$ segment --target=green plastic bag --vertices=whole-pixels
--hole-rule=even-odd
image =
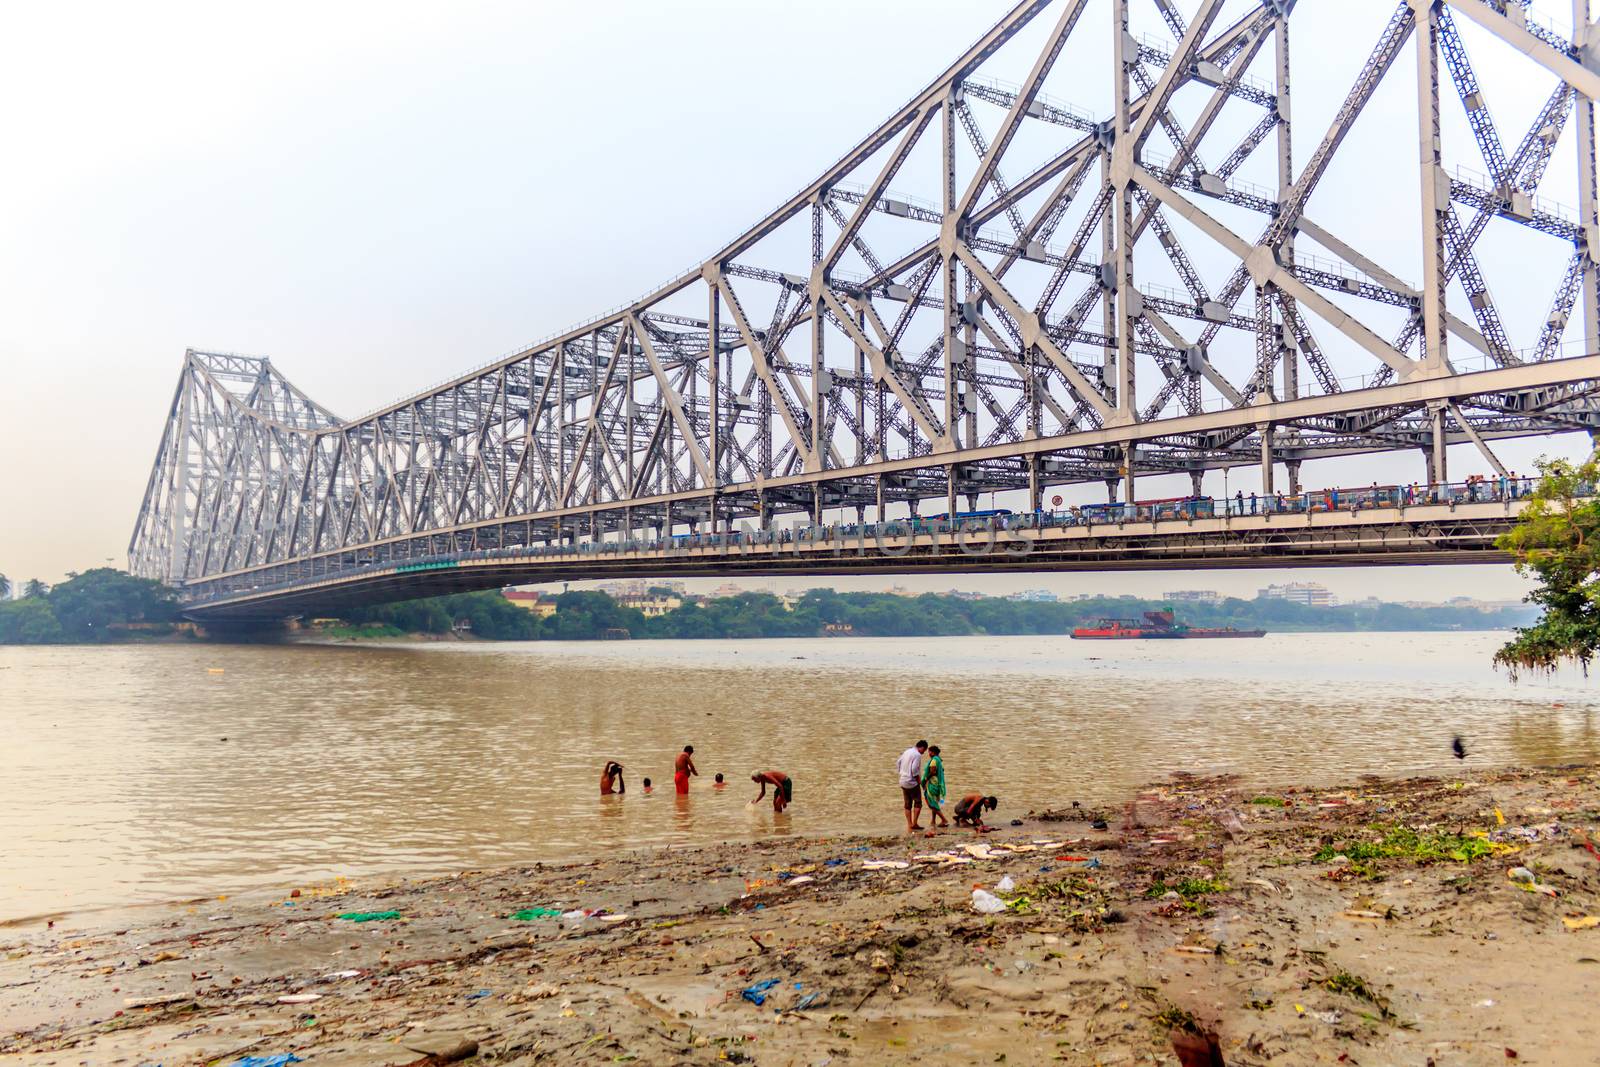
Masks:
[[[335,917],[339,919],[360,923],[383,920],[401,919],[401,913],[397,911],[378,911],[376,912],[354,912],[341,914]]]
[[[531,921],[539,919],[554,918],[561,916],[563,912],[558,908],[533,907],[517,911],[508,916],[509,919],[519,921]]]

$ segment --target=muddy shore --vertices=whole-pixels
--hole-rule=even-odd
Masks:
[[[1039,812],[987,836],[788,838],[749,844],[646,850],[596,859],[369,886],[341,883],[0,926],[0,1055],[25,1064],[201,1064],[291,1054],[319,1067],[453,1062],[713,1064],[1179,1063],[1174,1043],[1201,1050],[1212,1039],[1226,1064],[1589,1064],[1600,1058],[1591,1024],[1600,988],[1600,850],[1600,769],[1587,765],[1400,780],[1365,779],[1342,788],[1262,790],[1227,779],[1171,778],[1114,808]],[[1005,906],[997,915],[974,910],[973,887],[995,892]]]

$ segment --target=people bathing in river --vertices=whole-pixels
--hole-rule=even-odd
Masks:
[[[774,789],[773,806],[775,813],[782,813],[792,800],[792,781],[788,775],[780,771],[770,770],[762,772],[756,772],[751,775],[751,780],[759,784],[762,790],[751,803],[757,804],[765,797],[767,786],[771,785]]]
[[[997,808],[998,801],[996,796],[987,796],[977,793],[965,795],[957,804],[954,813],[956,826],[971,826],[978,834],[989,832],[992,828],[986,826],[983,822],[981,813],[985,810],[993,811]]]
[[[642,785],[643,793],[647,795],[651,794],[653,790],[652,786],[652,782],[650,778],[647,777],[642,780]]]
[[[948,826],[949,822],[942,812],[942,807],[946,794],[944,767],[938,745],[931,745],[928,750],[928,758],[922,773],[922,790],[925,797],[930,817],[930,830]]]
[[[904,809],[908,833],[922,830],[919,820],[923,806],[922,771],[923,756],[928,751],[928,742],[920,739],[915,745],[905,750],[897,760],[897,775],[903,798]]]
[[[723,773],[719,772],[715,774],[713,788],[717,790],[725,790],[726,784]]]
[[[690,776],[698,776],[698,772],[692,760],[694,749],[692,745],[686,745],[676,759],[674,775],[674,782],[677,794],[685,796],[688,792],[689,780]]]
[[[625,794],[625,782],[623,778],[623,766],[615,761],[608,761],[603,769],[600,781],[600,791],[601,795]]]

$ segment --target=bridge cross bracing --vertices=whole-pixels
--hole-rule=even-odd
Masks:
[[[1574,0],[1570,31],[1516,0],[1428,0],[1333,5],[1366,31],[1365,54],[1330,57],[1295,30],[1332,0],[1023,0],[870,135],[788,201],[698,266],[629,305],[362,418],[344,420],[311,400],[264,358],[188,351],[130,546],[131,570],[178,585],[191,604],[289,566],[322,576],[452,548],[464,551],[773,525],[775,521],[970,509],[981,493],[1005,493],[1037,512],[1054,487],[1103,482],[1111,499],[1136,500],[1140,478],[1189,474],[1250,464],[1266,489],[1299,489],[1303,462],[1408,450],[1424,456],[1428,483],[1447,483],[1447,446],[1466,443],[1496,470],[1495,441],[1600,427],[1594,102],[1600,90],[1587,0]],[[1367,196],[1408,203],[1404,263],[1350,201],[1353,183]],[[1529,119],[1495,117],[1507,70],[1547,95]],[[1550,279],[1536,314],[1495,301],[1489,278]],[[1373,126],[1393,132],[1402,151],[1346,159]],[[1294,93],[1290,42],[1319,71],[1312,100]],[[1324,66],[1355,72],[1330,94]],[[1491,255],[1500,234],[1517,257]]]

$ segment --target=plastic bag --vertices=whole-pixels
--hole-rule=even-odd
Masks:
[[[1011,892],[1016,888],[1012,878],[1008,875],[1005,875],[996,887],[996,892],[1001,893]]]
[[[1006,903],[998,897],[980,888],[972,891],[972,906],[975,911],[984,914],[996,914],[1006,911]]]

